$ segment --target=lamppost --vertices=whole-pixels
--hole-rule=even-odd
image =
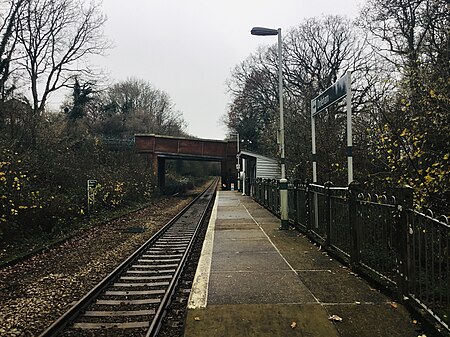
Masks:
[[[260,27],[254,27],[251,31],[251,35],[264,36],[278,35],[278,64],[279,86],[279,97],[280,131],[280,148],[281,178],[279,182],[280,190],[280,198],[281,220],[280,229],[284,230],[289,228],[288,221],[288,190],[285,167],[284,121],[283,104],[283,88],[282,65],[282,47],[281,28],[275,29]]]

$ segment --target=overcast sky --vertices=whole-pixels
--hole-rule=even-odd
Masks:
[[[227,130],[219,121],[226,111],[230,100],[225,83],[233,68],[256,50],[259,45],[268,45],[277,43],[277,36],[262,37],[249,35],[252,26],[262,26],[272,28],[281,27],[283,31],[296,26],[306,18],[320,16],[324,14],[340,14],[351,18],[355,17],[363,0],[230,0],[223,1],[206,0],[103,0],[102,8],[108,19],[104,32],[114,45],[106,57],[100,59],[100,66],[107,71],[114,82],[132,77],[145,80],[168,93],[188,124],[187,132],[197,137],[213,139],[224,139]]]

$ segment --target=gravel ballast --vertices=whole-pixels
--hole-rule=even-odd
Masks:
[[[48,250],[31,257],[19,263],[0,269],[0,336],[36,336],[67,310],[75,302],[106,276],[127,257],[147,240],[193,199],[192,197],[171,197],[163,198],[145,208],[101,225],[89,229],[67,241]],[[129,228],[144,228],[143,232],[131,230]]]

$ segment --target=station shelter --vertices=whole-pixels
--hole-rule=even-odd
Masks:
[[[237,155],[239,165],[237,166],[239,170],[239,189],[244,195],[254,196],[255,192],[254,187],[256,178],[268,179],[280,179],[281,175],[281,171],[279,163],[277,159],[271,158],[248,151],[242,150]]]

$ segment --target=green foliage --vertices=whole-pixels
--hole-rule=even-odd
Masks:
[[[66,111],[68,114],[69,119],[74,120],[84,117],[86,112],[86,107],[92,99],[93,89],[91,84],[87,83],[81,85],[77,77],[75,81],[73,89],[73,105],[71,109],[66,108]]]
[[[389,60],[394,66],[399,77],[395,82],[397,90],[386,95],[385,103],[376,107],[382,117],[376,120],[373,137],[370,142],[374,155],[371,160],[380,170],[371,172],[376,176],[375,182],[395,185],[410,185],[414,190],[416,203],[422,207],[430,207],[445,215],[450,213],[449,157],[450,141],[450,69],[448,65],[450,61],[448,27],[450,23],[450,13],[444,1],[421,0],[414,2],[394,3],[386,1],[370,1],[365,10],[369,19],[365,21],[366,28],[383,43],[387,42],[389,53]]]
[[[26,170],[25,166],[18,154],[4,149],[2,152],[2,161],[0,161],[0,236],[7,231],[13,230],[17,229],[18,225],[24,217],[24,213],[36,212],[36,210],[42,210],[44,205],[40,191],[33,189],[32,183],[33,179]]]
[[[427,78],[423,77],[421,83],[415,94],[415,99],[405,98],[400,98],[392,110],[385,113],[385,124],[376,128],[376,134],[371,143],[375,150],[372,160],[382,164],[380,169],[384,173],[377,176],[377,181],[382,183],[397,186],[408,185],[414,188],[416,203],[424,207],[431,207],[439,210],[446,214],[450,205],[448,204],[450,187],[448,179],[450,172],[449,150],[450,146],[450,130],[448,122],[450,107],[448,97],[444,94],[436,94],[435,89],[430,89],[426,82]]]
[[[0,106],[4,114],[0,128],[0,241],[18,240],[46,233],[56,233],[62,230],[70,230],[70,226],[88,215],[87,194],[87,180],[95,179],[98,183],[95,193],[95,206],[89,211],[97,213],[147,201],[154,196],[155,185],[150,162],[147,157],[134,153],[134,143],[129,141],[136,132],[159,131],[170,134],[181,134],[184,123],[179,113],[175,112],[167,94],[142,81],[131,80],[111,86],[106,97],[92,85],[75,80],[72,97],[65,105],[64,113],[45,113],[35,115],[26,100],[11,99]],[[131,89],[133,104],[127,104],[127,111],[112,109]],[[35,121],[32,128],[28,127],[31,120]]]
[[[95,211],[99,212],[105,209],[113,209],[134,203],[147,201],[153,196],[154,190],[153,178],[146,159],[134,153],[134,148],[111,149],[97,138],[89,136],[73,138],[73,125],[70,132],[67,132],[66,119],[59,116],[47,116],[47,122],[38,134],[39,147],[31,151],[21,148],[12,149],[11,144],[0,138],[2,149],[0,168],[0,231],[5,240],[17,237],[17,233],[32,235],[42,232],[54,232],[87,215],[86,184],[87,179],[97,179],[101,187],[98,191]]]

